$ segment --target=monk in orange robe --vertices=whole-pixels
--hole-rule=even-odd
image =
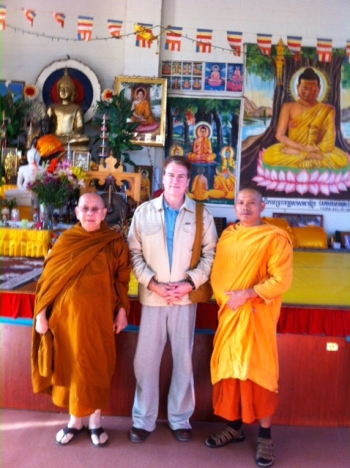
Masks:
[[[262,221],[260,215],[265,206],[260,193],[252,189],[246,189],[239,192],[236,200],[235,211],[239,222],[228,227],[223,233],[218,243],[210,280],[219,306],[218,325],[214,340],[214,348],[211,360],[211,375],[213,386],[213,404],[215,413],[229,421],[226,427],[206,439],[206,445],[210,447],[220,447],[232,442],[240,442],[244,440],[242,422],[251,423],[258,419],[260,423],[256,459],[258,466],[271,466],[275,459],[271,436],[271,421],[277,405],[278,360],[276,338],[276,328],[280,312],[282,294],[289,288],[292,278],[292,244],[286,232]]]
[[[31,357],[33,389],[35,393],[41,392],[51,394],[53,403],[60,407],[69,407],[70,419],[67,426],[56,434],[56,443],[62,445],[69,443],[76,435],[84,430],[82,418],[89,415],[89,431],[93,446],[104,446],[109,439],[101,426],[100,413],[109,403],[111,380],[115,370],[116,353],[114,332],[118,333],[127,326],[127,314],[129,310],[128,290],[131,268],[130,254],[122,235],[110,229],[103,220],[107,211],[100,195],[88,193],[81,196],[75,212],[80,222],[60,235],[52,250],[45,259],[43,272],[37,284]],[[42,349],[53,355],[52,361],[48,363],[42,360]],[[52,337],[52,349],[46,339]]]
[[[197,170],[197,174],[194,178],[192,183],[191,190],[194,200],[203,201],[207,200],[208,196],[208,180],[206,176],[204,175],[205,169],[201,167],[200,166]]]
[[[208,195],[210,198],[217,199],[222,199],[227,198],[229,190],[227,186],[227,179],[225,179],[225,177],[222,172],[222,168],[218,165],[216,168],[216,176],[215,174],[213,185],[213,189],[208,190]]]

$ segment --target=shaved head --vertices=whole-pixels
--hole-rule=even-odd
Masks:
[[[257,189],[251,188],[246,188],[239,191],[237,197],[238,198],[240,194],[245,193],[250,193],[255,195],[261,203],[263,200],[263,198],[261,194]]]
[[[94,192],[88,192],[90,193],[86,193],[80,196],[79,200],[78,205],[82,206],[86,201],[95,202],[102,208],[106,207],[104,201],[100,195]]]

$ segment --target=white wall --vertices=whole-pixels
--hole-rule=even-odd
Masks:
[[[315,46],[317,37],[333,38],[333,47],[345,47],[346,40],[350,38],[349,22],[350,0],[304,0],[298,3],[287,0],[148,0],[142,3],[138,0],[42,0],[12,0],[7,2],[7,29],[0,33],[1,49],[1,79],[22,81],[33,83],[43,68],[52,62],[69,56],[83,62],[95,71],[103,88],[112,86],[115,76],[120,75],[158,76],[159,62],[165,59],[212,61],[240,61],[227,50],[226,30],[243,31],[243,42],[255,42],[257,33],[273,34],[273,44],[281,37],[285,42],[287,35],[302,36],[304,46]],[[164,51],[164,35],[162,35],[159,55],[155,44],[149,49],[136,48],[133,27],[136,22],[183,27],[183,34],[190,38],[195,38],[197,28],[213,29],[213,49],[211,54],[199,54],[195,52],[195,44],[191,39],[182,38],[182,52]],[[108,38],[107,18],[123,20],[122,34],[130,34],[120,40],[112,39],[87,42],[67,40],[77,38],[77,15],[94,16],[93,37]],[[350,230],[350,213],[324,212],[325,229],[331,234],[335,229]],[[133,157],[136,164],[161,164],[163,153],[161,149],[147,148]],[[34,9],[37,15],[32,28],[23,16],[22,8]],[[52,11],[66,13],[65,29],[60,28],[51,15]],[[232,207],[211,209],[218,216],[225,216],[230,220],[234,219]],[[52,40],[42,37],[43,34],[60,38]]]

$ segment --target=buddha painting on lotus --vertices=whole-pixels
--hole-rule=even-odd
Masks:
[[[315,199],[329,198],[337,200],[350,200],[350,134],[349,130],[350,90],[347,80],[342,78],[350,75],[350,65],[345,62],[341,54],[334,53],[330,62],[311,61],[310,57],[315,57],[315,50],[311,48],[302,49],[298,63],[291,54],[285,53],[281,84],[275,77],[275,67],[270,63],[260,72],[256,64],[263,60],[255,45],[249,44],[247,49],[248,53],[248,66],[245,72],[244,101],[244,112],[242,132],[242,149],[240,169],[240,187],[252,185],[261,190],[263,195],[272,199],[276,198]]]
[[[226,82],[226,63],[220,63],[206,62],[205,67],[205,91],[224,91]]]

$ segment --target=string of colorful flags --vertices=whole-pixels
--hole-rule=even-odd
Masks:
[[[231,51],[235,56],[240,57],[242,53],[242,41],[243,33],[236,31],[227,31],[227,40],[229,49],[213,45],[212,41],[213,37],[213,29],[196,29],[196,38],[191,38],[186,35],[184,37],[182,27],[168,25],[166,28],[146,23],[137,23],[134,27],[134,32],[127,34],[121,34],[121,30],[123,25],[123,21],[114,19],[107,19],[107,29],[109,34],[109,38],[114,38],[118,39],[132,35],[135,35],[135,47],[150,48],[154,40],[159,38],[161,34],[165,33],[165,41],[164,50],[180,52],[183,38],[194,41],[197,53],[211,53],[212,48]],[[77,25],[77,39],[69,39],[60,37],[48,36],[37,34],[51,39],[81,41],[101,40],[101,38],[92,39],[93,24],[94,18],[89,16],[78,16]],[[316,38],[316,53],[318,61],[323,62],[331,62],[332,58],[332,39]],[[257,46],[259,51],[270,58],[272,45],[272,35],[257,33]],[[287,47],[296,59],[300,57],[302,44],[302,37],[298,36],[287,36]],[[26,9],[22,9],[24,16],[32,28],[36,15],[35,10]],[[6,6],[0,4],[0,30],[6,30]],[[51,12],[53,17],[58,24],[64,29],[66,14],[58,12]],[[347,40],[345,47],[345,57],[347,62],[350,63],[350,40]],[[154,35],[153,30],[159,27],[162,31],[159,35]],[[36,34],[8,25],[10,28],[20,30],[29,34]]]

